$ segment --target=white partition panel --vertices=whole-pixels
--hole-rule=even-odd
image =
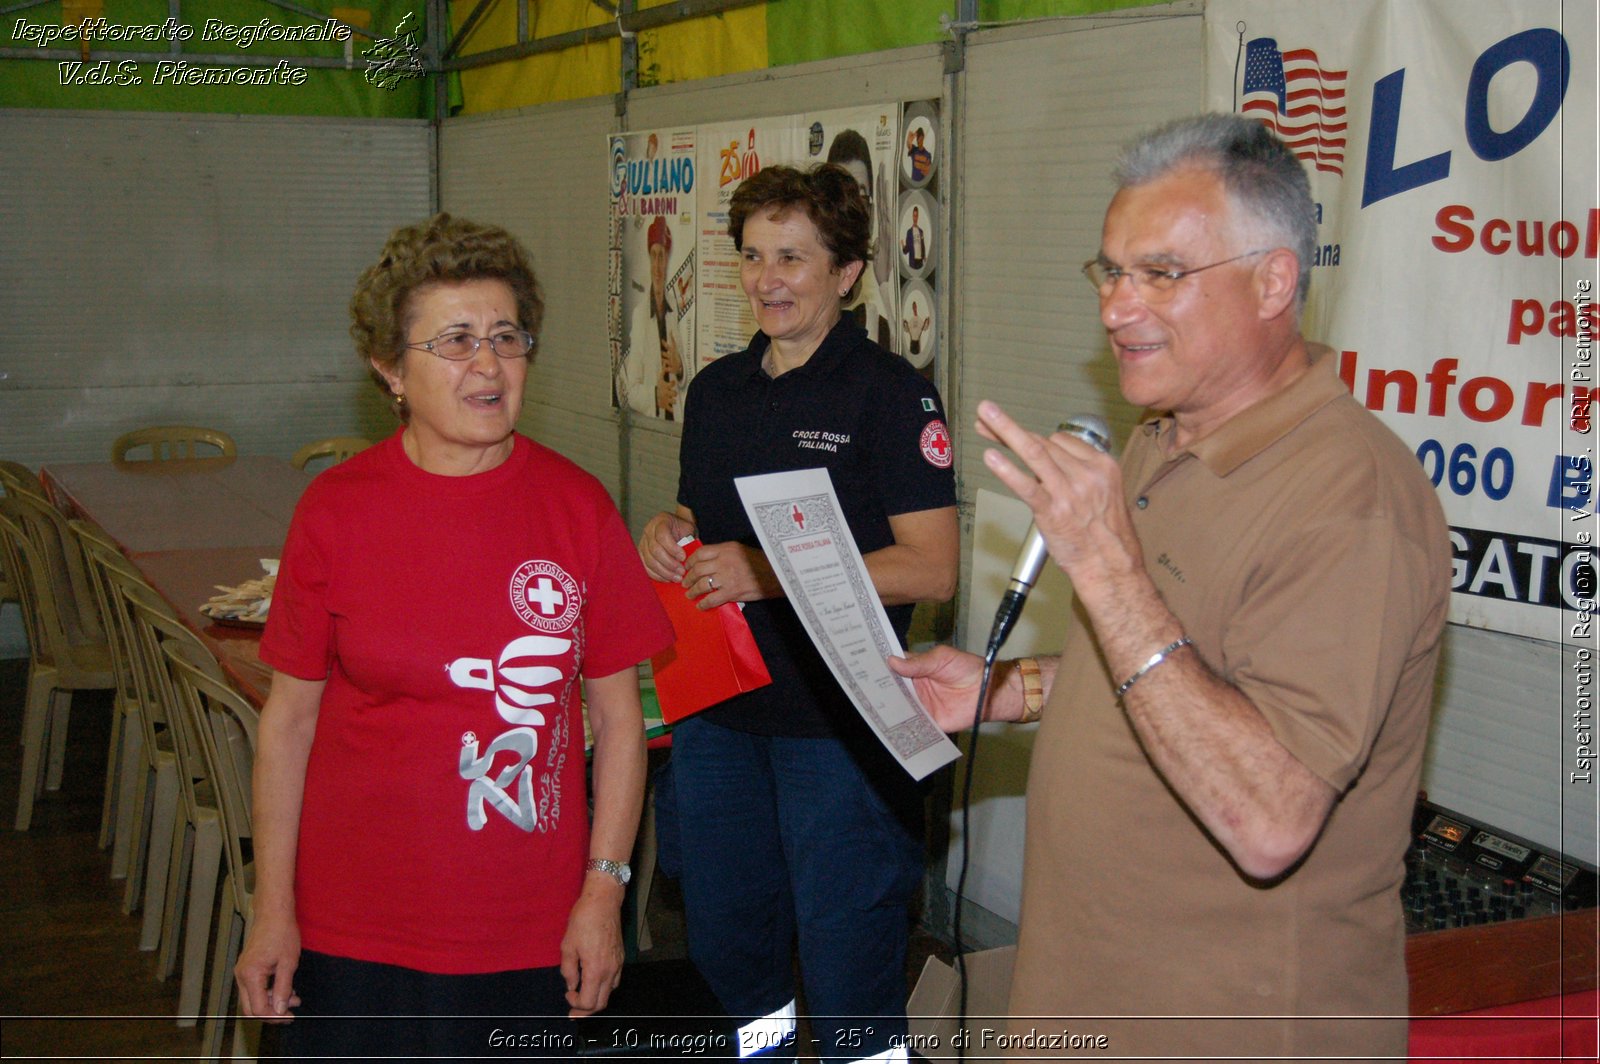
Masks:
[[[440,209],[481,222],[505,226],[530,250],[547,308],[539,351],[527,384],[522,429],[599,477],[620,505],[626,500],[616,414],[609,406],[610,378],[606,314],[606,238],[609,203],[606,137],[616,121],[612,99],[607,98],[447,120],[439,132]]]
[[[1453,625],[1448,628],[1423,781],[1431,802],[1589,863],[1597,863],[1596,790],[1593,773],[1592,688],[1579,689],[1579,648]],[[1593,669],[1593,646],[1591,642],[1585,670]]]
[[[431,139],[425,122],[207,115],[0,110],[0,420],[0,456],[29,463],[107,458],[112,440],[129,428],[152,423],[200,423],[233,434],[242,452],[289,455],[308,440],[331,435],[386,434],[395,424],[351,349],[347,307],[355,281],[394,226],[427,214],[431,203]]]

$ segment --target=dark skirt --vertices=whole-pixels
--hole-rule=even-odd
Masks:
[[[558,967],[481,974],[441,975],[303,950],[293,985],[303,1004],[294,1010],[295,1020],[281,1030],[281,1056],[296,1059],[455,1059],[487,1056],[577,1058],[580,1044],[577,1027],[567,1016],[564,980]]]

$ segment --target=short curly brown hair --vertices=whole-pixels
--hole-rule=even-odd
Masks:
[[[837,164],[825,163],[806,170],[781,165],[764,168],[744,181],[732,195],[729,207],[728,233],[738,250],[742,250],[744,225],[750,216],[760,211],[778,214],[798,206],[813,223],[836,269],[854,261],[869,262],[871,257],[871,214],[857,181],[849,172]],[[844,298],[853,299],[860,276]]]
[[[537,349],[544,305],[537,279],[524,247],[507,231],[499,226],[482,225],[441,212],[424,222],[400,228],[391,235],[378,262],[365,271],[358,281],[350,305],[352,322],[350,331],[358,356],[367,364],[377,385],[387,396],[390,387],[373,364],[392,370],[404,355],[413,297],[431,285],[489,279],[505,281],[514,294],[521,327],[536,337],[527,357],[531,361]]]

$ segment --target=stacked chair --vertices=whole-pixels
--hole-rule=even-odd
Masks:
[[[28,467],[20,463],[7,460],[0,460],[0,494],[8,493],[14,486],[42,494],[36,477]],[[16,581],[7,567],[4,549],[0,549],[0,606],[9,601],[20,603],[20,591],[16,585]]]
[[[64,770],[65,742],[73,691],[110,690],[117,686],[110,648],[94,606],[94,596],[78,545],[59,512],[46,499],[8,480],[6,494],[0,497],[0,556],[20,602],[29,645],[30,662],[22,732],[24,749],[15,828],[25,832],[31,825],[35,799],[47,789],[59,789]]]
[[[159,599],[143,578],[107,541],[93,536],[89,555],[106,583],[106,609],[122,636],[122,662],[127,682],[132,686],[125,701],[137,711],[123,713],[125,731],[117,752],[123,763],[118,787],[117,822],[114,830],[113,875],[126,874],[122,911],[132,913],[146,901],[139,949],[152,951],[160,944],[162,909],[159,903],[164,889],[181,788],[175,736],[168,722],[166,704],[143,647],[140,623],[133,606],[133,598]],[[119,855],[126,857],[119,867]]]
[[[232,971],[251,917],[252,892],[250,778],[256,741],[257,711],[228,681],[215,657],[95,523],[63,519],[26,468],[3,462],[0,472],[0,595],[20,602],[30,646],[30,665],[23,725],[23,759],[16,828],[27,830],[38,794],[59,786],[64,772],[66,730],[72,692],[87,689],[116,690],[99,845],[112,848],[112,875],[126,877],[123,911],[143,910],[139,949],[158,950],[158,974],[165,979],[180,970],[177,1023],[188,1027],[204,1015],[203,1057],[219,1057],[234,998]],[[234,1057],[252,1059],[260,1024],[239,1021],[233,1028]]]
[[[158,727],[165,728],[160,706],[151,704],[134,669],[134,625],[118,586],[124,582],[143,586],[143,578],[115,545],[96,524],[76,519],[67,523],[82,549],[112,656],[117,687],[107,764],[106,786],[99,843],[101,848],[112,847],[112,879],[126,879],[135,860],[134,841],[142,831],[142,821],[135,818],[142,809],[141,775],[150,769],[147,759],[147,733]],[[170,740],[165,740],[167,760],[172,758]],[[133,898],[125,898],[125,911],[131,911]],[[156,725],[146,719],[154,712]]]
[[[193,426],[169,425],[147,427],[131,431],[118,438],[112,445],[112,460],[120,464],[141,461],[189,460],[212,457],[233,457],[236,453],[236,445],[231,436],[220,430]]]
[[[199,725],[177,689],[168,666],[167,648],[178,648],[190,666],[204,671],[215,683],[227,684],[220,666],[202,642],[159,597],[144,588],[129,586],[122,588],[134,625],[134,668],[146,675],[146,684],[163,707],[175,757],[178,794],[166,839],[152,829],[145,873],[143,946],[159,943],[158,972],[165,979],[179,968],[179,948],[183,945],[178,1010],[180,1024],[189,1025],[200,1012],[205,962],[222,862],[223,838],[218,788],[203,751]]]
[[[218,801],[226,866],[221,908],[217,914],[215,947],[203,1030],[202,1055],[208,1059],[219,1054],[234,992],[232,970],[253,917],[254,871],[250,848],[252,834],[251,773],[257,741],[258,712],[231,686],[216,679],[202,661],[195,661],[181,643],[171,641],[164,648],[180,699],[193,721]],[[234,1024],[233,1059],[252,1059],[260,1024],[240,1019]]]
[[[36,495],[44,496],[44,490],[38,476],[24,464],[7,460],[0,460],[0,487],[5,488],[8,493],[14,489],[31,492]]]
[[[80,521],[72,524],[98,577],[107,626],[114,636],[127,693],[123,700],[121,740],[112,753],[121,763],[115,805],[113,875],[120,869],[127,877],[123,908],[130,913],[142,907],[140,949],[158,951],[158,973],[166,979],[181,967],[178,1010],[179,1025],[192,1025],[201,1010],[205,962],[222,859],[222,832],[217,797],[201,750],[168,670],[163,645],[178,644],[215,679],[222,676],[220,667],[198,639],[99,530]]]

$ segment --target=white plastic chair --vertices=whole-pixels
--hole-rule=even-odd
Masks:
[[[111,449],[113,461],[119,464],[141,461],[190,460],[211,457],[231,457],[236,455],[236,445],[231,436],[220,430],[195,426],[170,425],[166,426],[151,426],[130,431],[114,441]],[[137,453],[147,449],[148,453]]]
[[[251,781],[259,718],[257,710],[230,685],[217,679],[178,642],[165,644],[171,674],[193,720],[218,800],[227,873],[223,882],[222,907],[217,913],[215,940],[202,1040],[202,1056],[208,1059],[220,1056],[226,1022],[231,1014],[235,988],[232,971],[253,918],[254,867],[246,852],[252,834]],[[260,1023],[237,1017],[234,1028],[233,1059],[254,1059]]]
[[[135,624],[137,646],[166,716],[175,756],[178,798],[165,847],[165,859],[151,857],[145,881],[142,949],[152,940],[159,945],[158,974],[166,979],[179,969],[180,940],[183,949],[178,1007],[178,1024],[192,1026],[201,1009],[205,962],[222,859],[222,829],[217,795],[194,719],[172,678],[165,647],[181,646],[188,660],[221,682],[224,673],[209,651],[158,596],[135,588],[127,594]],[[152,834],[149,851],[156,855],[162,839]]]
[[[108,690],[117,686],[109,649],[93,608],[81,612],[70,591],[76,582],[83,587],[82,598],[93,599],[77,544],[58,512],[49,503],[24,491],[10,491],[0,498],[0,552],[4,553],[5,571],[14,578],[29,642],[30,665],[22,731],[23,757],[15,829],[23,832],[30,828],[35,800],[46,789],[59,789],[64,771],[66,734],[73,691]],[[77,562],[75,577],[70,563]]]
[[[329,465],[339,463],[371,446],[373,441],[361,437],[342,436],[324,439],[312,442],[299,449],[291,459],[291,463],[298,469],[306,469],[309,464],[325,458],[330,459]]]
[[[135,674],[134,623],[115,580],[143,583],[142,577],[100,527],[84,520],[72,520],[67,523],[83,549],[111,654],[117,689],[107,761],[106,788],[98,846],[112,849],[112,879],[123,879],[128,875],[134,831],[136,774],[144,769],[144,726],[141,718],[146,711]]]
[[[132,775],[127,835],[128,859],[122,909],[129,914],[139,909],[152,877],[164,884],[170,858],[170,843],[176,818],[180,789],[175,739],[170,728],[160,686],[138,634],[133,603],[136,598],[159,598],[151,587],[130,567],[107,567],[106,572],[118,594],[129,625],[130,675],[141,712],[133,723],[141,732],[135,748],[143,754],[142,761],[129,761],[128,770]],[[141,929],[140,950],[154,950],[160,942],[160,909],[152,916],[148,910]]]

